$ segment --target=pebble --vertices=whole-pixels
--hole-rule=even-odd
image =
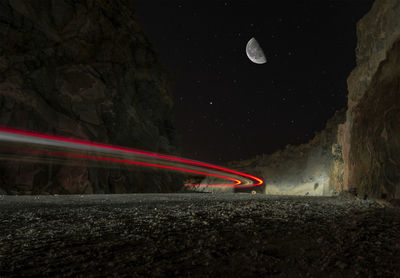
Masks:
[[[66,196],[15,197],[5,196],[0,204],[0,277],[37,276],[65,277],[88,276],[133,276],[137,277],[160,276],[189,277],[225,276],[236,277],[240,274],[250,277],[264,277],[272,275],[276,277],[334,277],[332,273],[346,277],[357,275],[365,277],[395,277],[400,271],[400,231],[394,223],[400,223],[400,208],[371,206],[370,202],[324,197],[268,196],[261,194],[138,194],[134,195],[90,195]]]

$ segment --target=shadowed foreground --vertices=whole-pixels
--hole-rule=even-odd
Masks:
[[[275,197],[263,195],[237,194],[139,194],[131,195],[38,196],[0,196],[0,277],[36,276],[40,277],[111,276],[132,276],[136,277],[163,276],[218,277],[225,276],[257,277],[269,275],[276,277],[400,277],[400,209],[381,205],[371,201],[346,200],[323,197]]]

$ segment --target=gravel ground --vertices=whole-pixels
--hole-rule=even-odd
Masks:
[[[400,208],[387,206],[371,201],[350,200],[325,197],[292,197],[240,194],[136,194],[132,195],[39,196],[0,196],[0,277],[206,277],[400,277]]]

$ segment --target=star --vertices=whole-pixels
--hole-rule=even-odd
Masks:
[[[321,27],[336,30],[346,26],[341,23],[339,27],[330,21],[330,14],[323,14],[317,9],[307,11],[298,16],[298,11],[287,10],[284,4],[274,6],[274,12],[269,18],[254,12],[260,6],[247,3],[239,6],[231,0],[211,1],[213,4],[205,9],[200,5],[179,0],[172,4],[173,11],[179,18],[168,20],[172,16],[162,12],[156,17],[163,16],[167,19],[160,20],[166,26],[159,26],[159,22],[153,18],[154,7],[147,1],[138,1],[150,4],[138,4],[138,8],[145,5],[149,6],[149,29],[160,34],[148,34],[155,38],[155,48],[159,50],[160,59],[169,69],[174,89],[172,96],[176,102],[177,126],[184,133],[191,127],[189,135],[185,139],[184,150],[192,154],[196,148],[203,159],[232,161],[243,155],[236,150],[239,141],[238,136],[228,132],[242,134],[251,133],[263,126],[260,131],[261,136],[268,134],[268,127],[276,132],[268,145],[257,141],[247,150],[251,140],[243,136],[242,150],[249,158],[258,153],[275,151],[288,143],[299,143],[304,139],[305,129],[309,129],[307,137],[313,137],[313,130],[320,127],[322,122],[332,115],[331,111],[345,106],[347,95],[345,80],[348,69],[335,68],[347,63],[337,63],[332,54],[325,60],[322,52],[312,53],[322,44],[330,52],[338,46],[334,43],[315,39],[314,26],[317,32]],[[269,66],[256,66],[249,62],[245,54],[245,46],[251,36],[256,36],[269,58]],[[203,134],[209,130],[217,139],[209,144],[198,146],[202,143],[202,138],[194,134]],[[345,38],[353,37],[353,20],[347,20],[348,27],[341,29]],[[236,152],[228,151],[224,153],[225,142],[217,137],[227,135],[227,142]],[[343,59],[352,60],[353,48],[351,44],[349,54],[343,53]],[[301,71],[304,61],[310,61],[310,68],[306,71]],[[207,16],[207,26],[201,21],[196,20],[201,16]],[[319,7],[325,12],[331,0]],[[221,155],[205,150],[209,148],[221,151]],[[357,18],[364,12],[358,11]],[[306,4],[306,8],[316,5]],[[196,11],[198,17],[192,17]],[[224,15],[221,23],[221,11]],[[317,78],[308,79],[311,75]],[[190,123],[192,116],[195,122]]]

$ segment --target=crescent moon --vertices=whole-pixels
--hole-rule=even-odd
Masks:
[[[256,39],[253,36],[248,42],[246,46],[246,53],[249,59],[254,63],[259,64],[263,64],[267,62],[266,58],[262,49]]]

